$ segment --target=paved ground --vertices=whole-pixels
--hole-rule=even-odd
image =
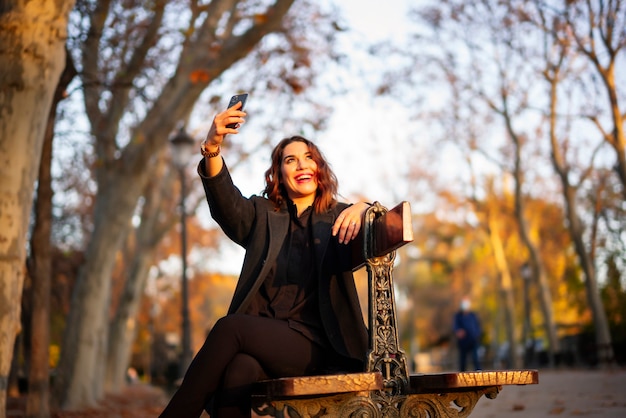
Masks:
[[[609,371],[591,371],[587,370],[573,371],[539,371],[539,384],[524,386],[504,386],[500,394],[493,400],[482,398],[476,406],[470,417],[475,418],[548,418],[568,417],[611,418],[626,418],[626,369]]]
[[[482,397],[469,418],[550,418],[573,417],[596,418],[626,418],[626,369],[618,369],[610,371],[571,370],[563,371],[555,371],[539,370],[539,385],[517,386],[504,386],[502,392],[493,400]],[[98,408],[80,411],[53,413],[52,418],[156,418],[167,401],[166,397],[161,390],[145,385],[132,385],[121,394],[107,397]],[[24,416],[21,402],[17,399],[10,399],[7,418],[20,418]]]
[[[51,418],[157,418],[167,401],[166,396],[162,390],[145,384],[136,384],[126,388],[121,394],[109,395],[101,401],[97,407],[73,411],[51,411]],[[6,418],[25,418],[25,397],[15,398],[8,397]]]

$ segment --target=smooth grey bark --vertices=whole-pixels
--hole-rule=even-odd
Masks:
[[[128,267],[122,292],[110,330],[110,336],[108,348],[105,386],[107,391],[117,392],[126,386],[126,374],[130,360],[133,342],[136,335],[136,318],[150,268],[153,264],[156,247],[175,221],[177,217],[165,215],[173,212],[172,205],[171,192],[174,188],[172,182],[177,179],[165,168],[166,162],[162,153],[157,162],[158,168],[148,184],[144,196],[144,203],[142,207],[141,224],[136,228],[130,244],[126,246],[125,255]]]

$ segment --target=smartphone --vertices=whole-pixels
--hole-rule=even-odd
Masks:
[[[239,110],[243,111],[245,106],[248,95],[247,93],[244,93],[232,96],[227,107],[227,109],[233,106],[237,103],[241,101],[242,102],[242,106]],[[230,129],[235,129],[237,125],[236,123],[232,123],[234,124],[229,124],[225,126]]]

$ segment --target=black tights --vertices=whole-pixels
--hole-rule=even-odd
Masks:
[[[235,314],[220,319],[209,333],[204,344],[194,358],[185,375],[182,383],[159,418],[197,418],[211,399],[213,400],[212,418],[249,418],[251,409],[251,384],[261,379],[316,374],[321,373],[328,360],[328,353],[297,331],[291,329],[286,321],[245,315]]]

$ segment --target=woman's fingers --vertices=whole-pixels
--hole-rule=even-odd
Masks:
[[[230,133],[234,134],[238,133],[239,128],[245,121],[246,112],[235,110],[232,108],[216,116],[215,123],[216,121],[216,128],[217,133],[222,135]]]
[[[347,243],[353,239],[357,236],[360,230],[361,223],[360,218],[355,218],[351,216],[340,216],[337,220],[333,226],[332,233],[334,236],[338,236],[339,243]]]

